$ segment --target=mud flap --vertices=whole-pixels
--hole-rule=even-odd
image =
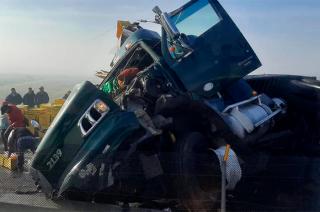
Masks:
[[[231,190],[233,190],[241,179],[242,177],[242,170],[237,156],[235,152],[231,149],[230,148],[229,154],[229,158],[226,162],[226,178],[227,182],[226,189]],[[222,163],[224,156],[226,147],[224,146],[221,147],[215,150],[211,149],[210,150],[214,152],[214,154],[218,157],[220,165],[221,170],[222,168]]]

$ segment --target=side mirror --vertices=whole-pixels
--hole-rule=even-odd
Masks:
[[[30,122],[33,127],[36,128],[40,128],[40,124],[35,120],[31,120]]]
[[[159,6],[155,6],[152,10],[154,13],[160,16],[162,13],[161,8],[160,10]]]

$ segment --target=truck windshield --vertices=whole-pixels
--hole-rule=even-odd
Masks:
[[[198,1],[187,7],[182,10],[175,15],[171,17],[172,22],[174,23],[180,32],[186,34],[186,35],[199,36],[208,30],[215,25],[220,22],[221,19],[214,9],[208,1],[209,0],[198,0]]]

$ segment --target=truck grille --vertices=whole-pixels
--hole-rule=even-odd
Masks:
[[[83,137],[87,136],[89,133],[93,131],[93,130],[102,119],[108,112],[109,111],[102,112],[96,109],[95,106],[98,102],[102,102],[101,100],[97,99],[86,111],[79,120],[78,125],[81,131]]]

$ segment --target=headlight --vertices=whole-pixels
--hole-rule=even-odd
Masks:
[[[100,99],[96,99],[95,102],[90,105],[90,106],[82,116],[79,121],[78,123],[78,127],[79,125],[83,137],[88,135],[99,123],[103,118],[103,117],[107,115],[110,110],[109,106],[101,100]]]
[[[94,103],[94,108],[100,113],[106,113],[110,111],[110,109],[108,105],[102,101],[100,100],[96,100],[95,105]]]

